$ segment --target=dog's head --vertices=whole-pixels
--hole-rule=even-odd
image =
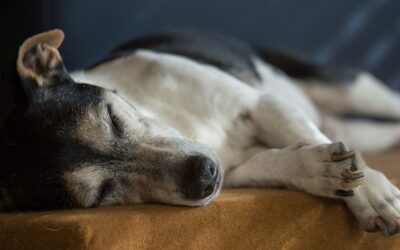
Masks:
[[[218,193],[221,186],[221,172],[216,154],[207,147],[183,137],[176,131],[144,116],[113,92],[106,89],[74,81],[65,68],[58,50],[64,35],[59,29],[39,34],[26,40],[20,48],[16,64],[8,70],[1,80],[1,84],[11,85],[15,106],[2,125],[0,132],[0,207],[11,209],[51,209],[75,207],[92,207],[105,205],[153,202],[194,206],[208,204]]]

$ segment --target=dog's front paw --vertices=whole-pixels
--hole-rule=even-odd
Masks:
[[[379,231],[386,237],[387,237],[400,233],[400,191],[381,173],[372,169],[367,168],[365,171],[365,181],[363,185],[354,190],[355,196],[343,198],[365,230],[369,232],[374,232]]]
[[[354,195],[353,189],[357,187],[363,183],[364,175],[363,171],[365,164],[361,157],[353,151],[348,149],[344,143],[339,142],[329,144],[309,145],[298,147],[297,150],[302,163],[301,171],[298,175],[303,177],[298,179],[296,185],[303,188],[306,192],[327,197],[345,197]]]

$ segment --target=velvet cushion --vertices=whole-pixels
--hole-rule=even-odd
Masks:
[[[400,236],[386,240],[378,233],[367,233],[362,230],[343,202],[339,201],[316,197],[302,193],[282,190],[262,189],[225,189],[214,202],[205,207],[194,208],[157,205],[140,205],[108,207],[103,208],[29,213],[16,213],[0,214],[0,249],[133,249],[400,249]],[[396,168],[400,157],[400,149],[367,157],[368,162],[394,178],[400,178],[400,171]]]

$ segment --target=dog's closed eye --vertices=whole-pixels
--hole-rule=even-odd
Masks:
[[[107,179],[103,181],[99,188],[99,189],[96,201],[93,203],[92,207],[96,207],[99,206],[102,201],[112,192],[115,187],[115,181],[112,179]]]
[[[109,117],[111,128],[115,136],[120,137],[122,137],[124,133],[124,125],[122,121],[114,112],[111,104],[108,104],[107,106],[107,110]]]

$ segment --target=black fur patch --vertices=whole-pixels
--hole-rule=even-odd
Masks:
[[[353,69],[319,65],[313,63],[301,57],[278,51],[249,45],[236,38],[216,33],[187,30],[176,30],[146,36],[132,40],[116,48],[111,56],[95,64],[91,68],[122,56],[128,55],[139,49],[145,49],[158,52],[174,54],[184,56],[198,62],[212,65],[250,84],[254,83],[260,80],[260,76],[255,67],[253,59],[257,57],[280,70],[291,77],[301,79],[320,79],[322,83],[347,84],[352,83],[359,72]]]
[[[299,56],[296,56],[292,54],[286,53],[276,50],[268,49],[258,47],[260,48],[256,48],[257,55],[265,61],[284,72],[284,73],[293,78],[302,79],[317,79],[322,80],[322,83],[327,83],[346,84],[353,83],[359,72],[360,71],[350,68],[319,65],[315,64],[310,61]]]
[[[384,123],[388,124],[393,123],[391,124],[398,123],[398,120],[394,118],[387,117],[374,115],[357,113],[347,113],[343,115],[342,114],[341,119],[348,120],[361,120],[373,122],[378,123]]]
[[[250,81],[261,80],[252,60],[256,55],[250,47],[238,40],[231,37],[209,32],[201,32],[185,30],[179,31],[171,31],[150,35],[132,40],[116,48],[113,52],[112,56],[93,65],[92,68],[100,64],[131,53],[139,49],[146,49],[158,52],[167,53],[184,56],[198,62],[212,65],[241,79],[245,74]]]
[[[16,74],[15,63],[1,79],[0,84],[11,87],[9,91],[15,104],[12,110],[5,118],[0,128],[0,150],[2,157],[0,157],[0,188],[8,192],[13,205],[12,209],[25,210],[68,208],[73,206],[72,200],[63,182],[62,175],[66,169],[75,163],[81,161],[85,162],[90,157],[98,159],[97,155],[88,147],[77,141],[73,141],[69,135],[73,130],[79,115],[85,113],[89,106],[102,101],[102,90],[97,87],[81,84],[65,84],[66,78],[61,76],[54,78],[55,84],[50,87],[41,88],[27,87],[22,86],[32,84],[29,79],[21,80]]]

